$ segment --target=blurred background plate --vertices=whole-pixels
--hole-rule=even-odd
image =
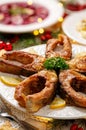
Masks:
[[[86,10],[82,10],[84,11],[80,11],[76,13],[73,13],[66,17],[63,23],[62,24],[62,28],[65,34],[73,40],[74,40],[79,43],[85,45],[86,45],[86,38],[83,38],[81,34],[77,29],[77,25],[84,19],[86,20]]]
[[[13,33],[19,33],[30,32],[37,29],[41,28],[45,28],[50,26],[56,23],[61,16],[63,15],[64,11],[63,7],[59,2],[58,4],[57,0],[46,0],[46,2],[43,0],[32,0],[33,1],[32,2],[40,5],[46,8],[47,9],[48,9],[49,14],[43,21],[38,23],[37,21],[37,23],[33,23],[26,25],[16,25],[18,26],[14,25],[16,26],[12,25],[0,24],[0,32]],[[17,2],[25,2],[32,1],[30,0],[6,0],[8,1],[4,0],[0,0],[0,5],[8,3]]]
[[[9,122],[12,126],[12,127],[17,129],[20,130],[24,130],[19,124],[14,121],[11,120],[7,118],[1,117],[0,118],[0,126],[1,126],[7,122]]]

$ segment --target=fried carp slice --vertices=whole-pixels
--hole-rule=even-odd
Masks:
[[[86,107],[86,76],[83,75],[79,73],[72,70],[65,70],[61,72],[60,71],[59,80],[61,84],[60,96],[61,96],[65,99],[68,104],[70,104],[82,107]]]
[[[86,53],[82,54],[81,54],[77,56],[73,59],[68,62],[70,68],[75,70],[79,72],[86,73]]]
[[[15,94],[14,96],[15,98],[18,102],[20,106],[25,107],[27,111],[31,112],[35,112],[39,110],[42,107],[51,102],[52,98],[55,96],[55,92],[58,79],[57,76],[58,75],[54,72],[56,71],[43,70],[27,78],[20,83],[15,89]]]
[[[60,34],[58,38],[59,39],[49,39],[46,45],[46,56],[47,58],[54,57],[60,57],[66,59],[64,60],[69,60],[71,58],[72,54],[72,47],[69,39],[66,35],[62,34]]]
[[[45,60],[45,58],[43,57],[38,55],[25,52],[21,51],[11,51],[13,52],[8,52],[2,55],[2,57],[0,59],[0,71],[2,72],[14,74],[20,75],[27,76],[31,75],[43,69],[44,67],[43,68],[43,64]]]
[[[34,74],[35,72],[36,71],[25,68],[24,67],[22,64],[15,62],[7,60],[5,60],[1,58],[0,59],[0,72],[8,73],[18,75],[28,76]]]

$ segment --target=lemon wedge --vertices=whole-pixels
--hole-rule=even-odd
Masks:
[[[55,97],[55,98],[50,105],[50,108],[53,109],[64,107],[66,105],[66,101],[59,97]]]
[[[4,76],[0,76],[0,80],[5,84],[9,86],[17,86],[22,80],[22,79],[18,77],[14,77]]]

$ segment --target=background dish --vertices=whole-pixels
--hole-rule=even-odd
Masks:
[[[79,43],[85,45],[86,45],[86,39],[82,37],[79,31],[77,31],[77,25],[84,19],[86,19],[86,10],[81,11],[76,13],[70,14],[72,15],[67,16],[62,24],[62,28],[65,34],[67,34],[67,36]]]
[[[2,125],[7,121],[9,121],[13,128],[18,128],[18,130],[24,130],[19,124],[11,120],[6,118],[0,117],[0,127]]]
[[[20,26],[6,25],[0,24],[0,32],[13,33],[19,33],[30,32],[36,29],[43,28],[45,28],[54,24],[58,21],[58,18],[62,16],[64,11],[63,7],[55,0],[47,0],[45,3],[44,0],[32,0],[34,4],[35,3],[39,4],[41,5],[48,9],[49,13],[48,17],[46,19],[39,23],[34,23],[27,25],[18,25]],[[5,1],[7,0],[1,0],[0,3],[0,5],[3,4],[15,2],[26,2],[29,0],[11,0]]]
[[[34,114],[36,116],[51,117],[57,119],[73,119],[86,118],[86,109],[73,106],[67,106],[61,109],[50,109],[48,105],[44,107]],[[17,109],[18,111],[18,113],[19,115],[19,111],[23,113],[21,116],[23,115],[23,118],[25,113],[26,113],[26,110],[18,105],[18,102],[14,99],[14,95],[15,89],[16,88],[7,86],[1,82],[0,83],[0,93],[1,97],[5,100],[5,102],[11,106],[11,109],[13,106],[14,110]],[[33,51],[38,52],[39,55],[44,55],[45,53],[45,49],[46,45],[37,45],[39,46],[35,46],[24,49],[23,51],[30,52],[31,50],[35,50]],[[73,57],[77,54],[81,52],[86,52],[86,48],[84,46],[73,44],[72,47]]]

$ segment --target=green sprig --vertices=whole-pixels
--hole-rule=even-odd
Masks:
[[[51,70],[54,69],[54,70],[63,69],[61,70],[65,69],[68,69],[69,67],[65,60],[63,58],[59,57],[51,57],[53,58],[48,58],[44,63],[44,67]]]

